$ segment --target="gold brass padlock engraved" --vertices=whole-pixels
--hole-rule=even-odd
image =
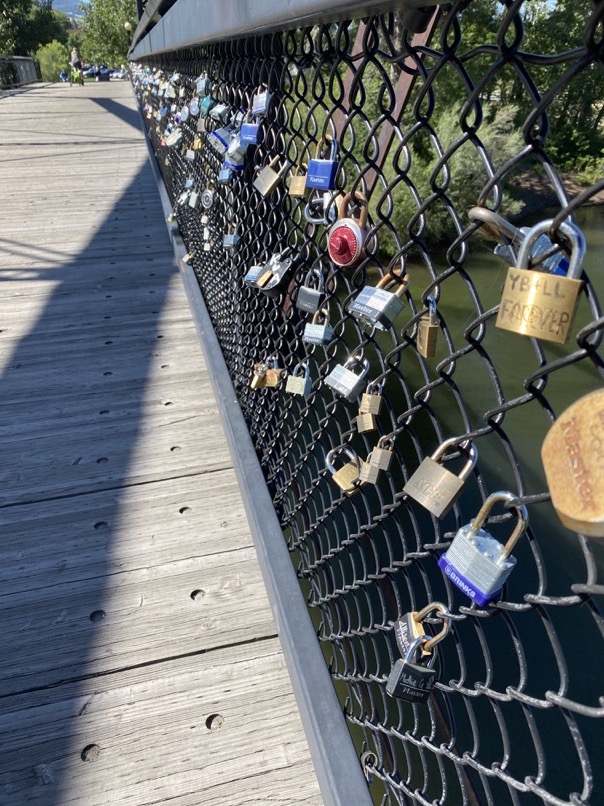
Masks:
[[[372,413],[367,412],[363,413],[360,412],[356,418],[356,424],[358,433],[363,433],[371,431],[376,430],[377,424],[375,417]]]
[[[291,163],[286,161],[282,167],[277,171],[273,167],[278,162],[278,157],[274,157],[267,165],[260,169],[256,177],[253,181],[254,187],[265,197],[274,191],[285,174],[287,170],[291,167]]]
[[[416,344],[418,352],[423,358],[434,358],[436,351],[436,346],[439,329],[436,310],[436,299],[430,295],[427,299],[428,313],[423,315],[420,319],[418,325]]]
[[[523,241],[518,254],[518,267],[509,267],[496,322],[497,327],[516,333],[560,344],[566,343],[573,320],[583,282],[579,278],[585,251],[585,242],[582,234],[578,228],[563,222],[558,229],[572,244],[572,252],[566,277],[528,269],[532,245],[537,239],[551,230],[553,219],[548,219],[531,228]]]
[[[362,463],[360,478],[360,482],[365,483],[376,484],[378,480],[380,471],[388,471],[390,467],[393,454],[393,440],[388,437],[381,437],[376,447],[373,448],[366,461]]]
[[[425,458],[404,486],[403,491],[434,515],[439,518],[443,517],[453,505],[461,493],[465,481],[476,464],[478,456],[476,446],[470,441],[459,443],[454,437],[442,443],[431,456]],[[463,447],[468,455],[468,460],[457,477],[440,463],[448,449],[455,447]]]
[[[604,390],[600,389],[583,396],[563,412],[551,427],[543,443],[541,455],[554,509],[565,528],[593,538],[604,538]]]
[[[286,372],[285,368],[280,368],[278,364],[278,359],[275,355],[266,359],[265,387],[277,387],[281,381]]]
[[[299,198],[305,198],[309,192],[306,186],[306,181],[307,163],[299,163],[292,173],[288,190],[289,195]]]
[[[371,414],[375,416],[379,415],[383,399],[381,391],[382,386],[375,387],[375,383],[371,382],[367,387],[366,391],[362,393],[359,409],[359,414]]]
[[[350,449],[341,447],[330,450],[326,457],[326,467],[332,475],[333,481],[339,486],[343,493],[349,496],[357,492],[360,485],[361,461],[357,455]],[[342,454],[349,460],[336,471],[333,461]]]

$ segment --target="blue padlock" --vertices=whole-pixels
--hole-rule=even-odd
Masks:
[[[309,161],[308,170],[306,176],[306,187],[327,190],[331,190],[335,188],[335,179],[338,167],[337,152],[337,141],[328,135],[324,138],[322,138],[318,141],[315,157]],[[327,145],[329,148],[329,158],[320,157]]]
[[[263,130],[260,122],[252,122],[248,113],[245,120],[242,125],[240,131],[240,140],[242,144],[249,145],[253,145],[261,143],[263,139]]]

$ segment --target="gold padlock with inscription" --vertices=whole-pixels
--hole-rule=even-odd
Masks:
[[[278,356],[272,356],[266,359],[265,387],[277,387],[281,381],[286,372],[285,368],[279,368]]]
[[[558,229],[572,245],[569,268],[565,277],[528,269],[531,249],[538,238],[551,230],[553,219],[548,219],[531,228],[523,241],[518,254],[518,267],[509,267],[496,322],[497,327],[528,336],[560,344],[566,343],[573,320],[583,282],[579,278],[585,251],[585,241],[580,229],[564,221]]]
[[[427,299],[428,313],[423,315],[420,319],[418,325],[416,344],[419,354],[425,358],[434,358],[436,351],[436,346],[439,329],[437,314],[436,299],[430,295]]]
[[[356,418],[356,424],[358,433],[364,433],[376,430],[377,426],[375,415],[369,412],[359,412]]]
[[[543,443],[541,455],[553,505],[562,523],[566,528],[589,537],[604,538],[604,390],[600,389],[582,397],[565,410],[551,427]]]
[[[368,384],[366,391],[362,393],[359,409],[359,414],[370,414],[375,416],[379,415],[381,408],[383,398],[382,393],[382,385],[372,382]]]
[[[332,475],[333,481],[339,486],[343,493],[349,496],[357,492],[360,487],[360,478],[362,463],[358,456],[350,448],[340,447],[329,451],[326,457],[326,467]],[[337,470],[333,463],[339,458],[342,453],[348,460]]]
[[[307,164],[301,162],[292,173],[288,190],[289,195],[300,198],[306,197],[309,191],[306,187],[306,182]]]
[[[360,482],[365,483],[376,484],[378,480],[380,472],[389,470],[393,454],[393,447],[394,443],[391,437],[381,437],[378,442],[377,446],[372,449],[365,462],[362,462],[360,476]]]

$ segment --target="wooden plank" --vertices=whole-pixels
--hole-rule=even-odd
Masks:
[[[156,669],[154,678],[121,686],[115,677],[104,690],[81,695],[77,685],[63,686],[50,703],[8,712],[0,718],[0,740],[6,749],[0,760],[0,789],[9,803],[99,806],[109,803],[132,806],[164,802],[216,806],[228,804],[321,804],[321,800],[305,750],[305,742],[280,653],[270,640],[272,653],[253,658],[250,645],[239,648],[239,653],[211,653],[218,657],[196,656],[197,669],[187,659],[183,670],[171,666],[169,678]],[[84,763],[80,754],[89,744],[99,748],[88,757],[96,760]]]

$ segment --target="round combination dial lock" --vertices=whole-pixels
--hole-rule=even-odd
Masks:
[[[362,261],[365,255],[364,245],[367,237],[366,223],[367,219],[367,200],[363,194],[357,192],[349,193],[342,199],[339,209],[338,219],[331,228],[328,235],[328,250],[331,261],[338,266],[349,267],[355,266]],[[347,214],[353,196],[359,210],[358,216],[354,218]]]

